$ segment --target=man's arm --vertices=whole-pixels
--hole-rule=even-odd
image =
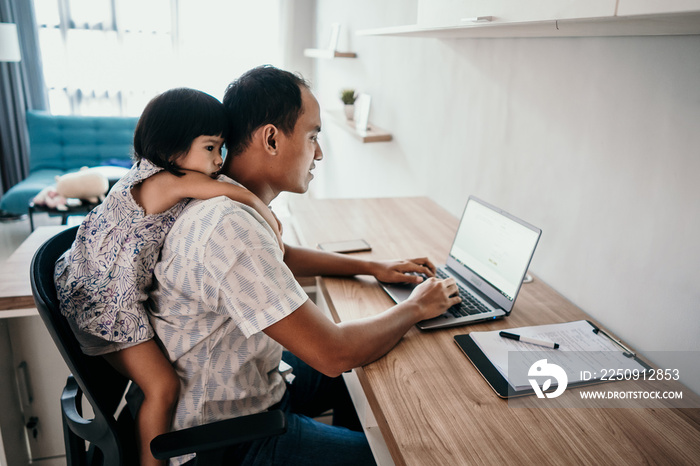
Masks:
[[[438,316],[448,308],[460,301],[454,279],[439,280],[431,278],[415,288],[408,300],[372,317],[335,324],[324,315],[312,301],[308,300],[290,315],[263,330],[268,335],[315,369],[331,377],[337,376],[350,369],[368,364],[380,358],[395,346],[404,334],[418,321]]]
[[[334,276],[371,275],[384,282],[409,282],[418,283],[422,281],[421,277],[405,274],[412,273],[420,273],[432,278],[435,273],[435,266],[428,258],[419,258],[401,261],[370,261],[342,254],[285,245],[284,261],[294,274],[299,277],[323,275]]]

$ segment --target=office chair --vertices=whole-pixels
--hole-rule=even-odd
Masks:
[[[134,421],[128,408],[117,411],[129,381],[115,370],[101,357],[92,357],[84,355],[66,320],[60,313],[53,275],[55,262],[71,245],[75,238],[78,227],[73,227],[57,234],[42,245],[32,259],[30,272],[33,295],[38,310],[55,343],[72,374],[68,378],[61,397],[61,404],[67,461],[68,466],[130,466],[138,464]],[[165,459],[195,452],[196,457],[191,464],[200,466],[218,465],[223,461],[226,447],[286,432],[286,417],[282,411],[274,410],[172,432],[156,437],[151,444],[151,451],[156,458]],[[83,395],[95,414],[93,420],[82,417],[82,399]]]

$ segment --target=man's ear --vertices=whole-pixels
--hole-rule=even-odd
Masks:
[[[278,149],[278,141],[280,132],[275,126],[271,124],[267,124],[261,129],[261,133],[263,145],[266,151],[276,156]]]

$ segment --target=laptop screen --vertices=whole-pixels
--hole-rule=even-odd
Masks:
[[[489,283],[512,303],[520,287],[521,282],[526,272],[540,236],[540,231],[509,215],[484,205],[471,197],[467,204],[450,253],[451,258],[470,269],[485,281]]]

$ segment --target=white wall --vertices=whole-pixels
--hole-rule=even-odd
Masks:
[[[338,90],[351,86],[372,95],[372,122],[393,132],[394,142],[362,145],[325,118],[322,143],[325,155],[313,190],[318,197],[357,197],[427,195],[458,217],[469,194],[475,194],[544,229],[531,269],[543,280],[640,351],[700,351],[700,190],[697,180],[700,169],[700,36],[605,38],[444,39],[354,36],[354,30],[415,23],[415,1],[318,1],[316,13],[316,44],[325,46],[331,23],[342,22],[341,48],[358,52],[358,60],[314,60],[312,81],[323,108],[339,108]],[[700,393],[700,370],[693,354],[683,356],[654,353],[654,362],[665,368],[680,368],[683,382]]]

